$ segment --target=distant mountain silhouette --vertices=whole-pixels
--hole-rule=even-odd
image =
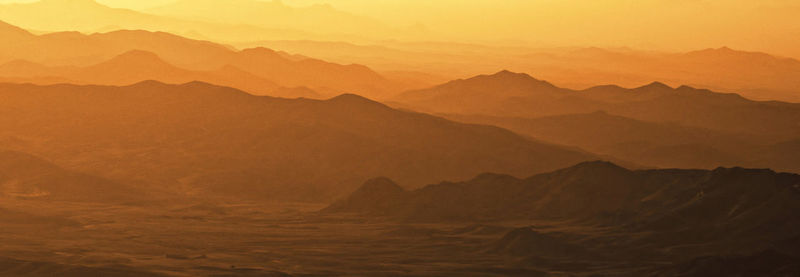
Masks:
[[[491,171],[522,175],[550,170],[594,158],[588,154],[530,140],[500,128],[456,123],[428,115],[396,110],[357,95],[344,95],[323,101],[302,99],[294,100],[254,96],[238,90],[196,82],[180,85],[170,85],[149,81],[126,87],[60,85],[44,86],[7,84],[0,86],[0,137],[15,137],[14,149],[38,155],[75,169],[116,180],[140,181],[158,186],[169,186],[182,193],[206,193],[263,199],[293,197],[306,201],[331,199],[356,187],[362,180],[372,176],[386,176],[413,187],[444,179],[464,179],[480,172]],[[92,148],[80,147],[87,141],[92,141]],[[73,151],[80,148],[83,152],[76,156]]]
[[[29,3],[16,3],[0,5],[0,19],[10,23],[30,29],[50,31],[77,31],[89,33],[110,28],[119,29],[162,31],[178,34],[192,35],[199,38],[209,37],[222,41],[240,41],[257,38],[262,39],[274,38],[291,39],[310,39],[323,37],[312,32],[283,28],[271,28],[235,23],[217,23],[198,20],[182,19],[144,13],[128,9],[112,8],[98,3],[92,0],[42,0]],[[71,12],[77,10],[81,12]]]
[[[595,87],[580,91],[558,88],[524,74],[517,74],[505,71],[492,75],[479,76],[465,80],[458,80],[429,89],[407,92],[397,98],[397,106],[445,115],[448,118],[464,122],[496,125],[543,140],[580,147],[589,151],[610,155],[646,165],[667,167],[714,168],[720,166],[768,167],[787,171],[800,172],[794,159],[779,153],[794,153],[793,142],[800,134],[800,104],[752,101],[733,94],[725,94],[683,86],[675,89],[657,81],[631,90],[612,85]]]
[[[550,104],[563,94],[564,90],[544,81],[538,80],[526,74],[515,73],[508,71],[502,71],[492,75],[482,75],[463,80],[455,80],[432,88],[406,92],[398,96],[393,100],[427,111],[452,114],[497,114],[499,110],[507,109],[507,113],[517,113],[519,109],[531,110],[524,113],[534,112],[543,113],[539,108],[556,110],[561,107],[546,108]],[[542,104],[536,104],[526,99],[537,98],[537,100],[548,101]],[[514,104],[516,101],[526,101],[523,103]],[[521,107],[528,103],[530,107]]]
[[[0,35],[2,35],[4,39],[11,41],[25,39],[35,36],[33,34],[23,29],[4,22],[0,21]]]
[[[675,86],[685,84],[717,91],[727,91],[734,92],[754,100],[774,100],[794,102],[800,102],[800,82],[797,81],[800,68],[800,61],[759,52],[752,52],[737,50],[726,47],[721,47],[683,53],[656,53],[641,51],[586,48],[569,51],[561,51],[556,54],[540,53],[525,55],[526,64],[525,68],[543,78],[573,88],[583,88],[601,83],[612,83],[629,86],[653,80],[662,80],[666,83]],[[506,66],[515,62],[511,61]]]
[[[8,82],[43,84],[42,85],[61,83],[111,85],[129,85],[148,80],[154,80],[174,84],[181,84],[196,81],[200,81],[238,88],[257,95],[267,95],[278,97],[295,98],[299,97],[312,98],[323,98],[319,93],[307,88],[299,88],[295,89],[282,87],[269,80],[257,76],[230,65],[211,71],[196,71],[179,68],[164,61],[154,53],[138,50],[134,50],[122,54],[107,61],[98,64],[85,67],[50,67],[26,61],[14,61],[0,66],[0,76],[9,76],[6,78],[19,78]]]
[[[69,78],[91,83],[110,85],[127,85],[147,80],[154,80],[159,79],[169,83],[187,83],[195,80],[199,80],[199,74],[196,75],[192,72],[178,68],[166,62],[152,52],[140,51],[134,50],[122,54],[108,61],[81,69],[74,72],[65,72],[66,75],[73,75]],[[273,84],[272,88],[278,86]]]
[[[37,199],[71,201],[100,202],[109,202],[139,199],[143,198],[140,192],[128,186],[113,182],[109,180],[67,170],[54,165],[38,158],[23,153],[8,151],[0,151],[0,195],[7,197],[13,197],[27,199]]]
[[[694,87],[726,92],[735,92],[749,99],[800,102],[799,60],[790,58],[785,58],[765,53],[749,52],[727,48],[708,49],[686,53],[668,53],[618,48],[600,48],[596,47],[541,49],[450,43],[411,43],[395,41],[387,41],[364,44],[324,41],[293,40],[269,40],[238,45],[249,47],[263,46],[278,50],[301,53],[328,60],[342,62],[355,62],[368,65],[377,70],[424,70],[430,73],[455,78],[496,71],[502,68],[535,73],[537,78],[545,80],[562,87],[580,90],[600,84],[615,84],[627,87],[634,87],[657,80],[671,86],[689,85]],[[382,69],[382,65],[392,65]]]
[[[305,87],[330,95],[345,93],[356,93],[373,97],[383,97],[400,90],[402,86],[414,84],[402,84],[388,80],[365,66],[352,64],[342,65],[306,57],[294,56],[264,48],[256,48],[237,51],[222,45],[204,41],[193,40],[162,32],[132,31],[116,31],[86,35],[78,33],[54,33],[42,35],[28,35],[11,43],[0,45],[0,64],[17,60],[22,60],[53,67],[73,66],[86,67],[103,63],[116,62],[110,66],[125,66],[137,68],[137,64],[156,67],[152,73],[139,69],[117,74],[118,82],[108,82],[111,72],[100,75],[97,80],[92,80],[90,72],[78,77],[82,83],[124,85],[143,80],[140,76],[145,75],[153,79],[173,83],[180,83],[196,80],[231,86],[261,94],[266,90],[275,89],[275,84],[265,89],[267,81],[276,83],[280,87]],[[186,70],[206,72],[200,76],[174,69],[172,65]],[[8,25],[7,29],[11,34],[18,32],[18,28]],[[157,59],[152,55],[144,55],[148,51],[164,61]],[[12,68],[8,72],[19,72]]]
[[[683,64],[681,68],[691,72],[701,73],[699,69],[707,73],[704,78],[699,76],[692,77],[691,73],[686,74],[684,82],[694,84],[703,84],[710,89],[731,90],[750,98],[761,100],[775,100],[795,102],[800,102],[800,83],[797,79],[800,69],[800,61],[794,59],[774,56],[766,53],[735,50],[727,47],[723,47],[715,49],[708,49],[686,53],[682,55],[677,55],[672,62]]]
[[[367,67],[360,65],[341,65],[314,59],[308,59],[296,60],[288,59],[280,53],[267,48],[255,48],[242,50],[227,63],[265,78],[278,81],[281,85],[289,87],[307,86],[324,91],[328,90],[337,93],[357,93],[363,95],[377,97],[386,97],[386,93],[394,90],[393,84]]]
[[[428,89],[408,92],[397,97],[396,101],[427,111],[449,114],[524,117],[536,117],[580,113],[589,113],[601,110],[614,114],[636,119],[654,122],[672,122],[687,126],[704,128],[729,132],[758,134],[786,140],[800,136],[800,130],[796,123],[800,118],[800,104],[752,101],[733,94],[716,93],[708,90],[696,89],[686,86],[672,88],[660,82],[632,89],[627,89],[615,86],[601,86],[579,91],[553,87],[526,75],[519,77],[520,82],[507,82],[509,73],[504,71],[490,76],[480,76],[464,80],[459,80]]]

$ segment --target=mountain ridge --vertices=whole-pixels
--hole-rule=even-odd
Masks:
[[[599,110],[639,120],[664,123],[676,123],[690,127],[698,127],[734,133],[741,133],[769,137],[779,141],[797,137],[800,133],[796,122],[800,121],[800,103],[753,101],[731,93],[718,93],[704,89],[697,89],[687,86],[673,88],[658,82],[628,90],[617,86],[599,86],[580,91],[547,86],[543,88],[522,84],[502,83],[504,72],[492,75],[482,75],[472,79],[458,80],[439,86],[405,93],[392,100],[409,107],[431,113],[455,115],[478,115],[531,118],[569,114],[591,113]]]
[[[289,99],[250,95],[240,90],[196,82],[180,85],[167,85],[152,80],[125,87],[62,85],[45,86],[0,84],[0,113],[10,112],[10,116],[0,118],[0,137],[12,135],[23,139],[14,150],[31,153],[79,170],[114,180],[131,180],[156,186],[188,182],[174,189],[182,193],[181,187],[190,187],[192,192],[225,196],[265,198],[269,196],[323,201],[356,187],[356,180],[372,175],[391,177],[413,187],[438,179],[462,178],[486,171],[496,171],[520,175],[555,168],[592,158],[592,154],[534,141],[497,127],[457,123],[435,116],[397,110],[359,96],[346,95],[327,100]],[[69,151],[82,141],[94,141],[96,146],[76,157]],[[55,138],[57,143],[43,144],[29,138]],[[66,119],[80,124],[51,124]],[[46,108],[50,113],[31,113]]]
[[[411,191],[396,191],[389,200],[391,207],[368,206],[356,193],[322,211],[328,213],[345,212],[381,215],[404,221],[494,221],[532,219],[577,220],[600,224],[629,225],[638,228],[652,228],[664,220],[673,220],[677,217],[699,224],[723,224],[728,225],[751,224],[770,224],[779,218],[800,223],[800,218],[777,210],[800,205],[800,187],[800,175],[776,172],[768,169],[720,168],[708,170],[668,169],[644,170],[630,170],[605,161],[593,161],[521,179],[506,175],[484,174],[464,182],[443,182]],[[773,231],[779,233],[790,227],[790,223]],[[782,204],[770,204],[767,209],[763,205],[774,200]],[[696,201],[700,197],[705,201]]]

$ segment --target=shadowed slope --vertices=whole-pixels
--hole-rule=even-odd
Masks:
[[[701,258],[686,264],[680,262],[696,257],[720,255],[724,253],[757,253],[774,247],[794,253],[800,232],[800,216],[795,211],[800,208],[800,175],[781,173],[763,169],[721,168],[714,170],[628,170],[606,162],[586,162],[567,168],[522,179],[505,175],[483,174],[470,181],[454,183],[446,182],[411,191],[393,190],[376,198],[374,194],[357,193],[324,209],[322,213],[353,213],[371,217],[380,216],[393,221],[425,223],[460,222],[494,222],[535,223],[530,227],[517,228],[484,247],[484,252],[506,256],[510,263],[573,269],[601,261],[620,259],[625,262],[648,260],[658,261],[658,267],[663,267],[664,261],[676,262],[676,266],[667,267],[664,272],[696,272],[702,276],[734,265],[731,261],[742,261],[742,267],[730,267],[731,273],[768,268],[766,261],[775,258],[775,265],[790,271],[773,269],[777,272],[794,272],[797,268],[788,266],[797,259],[787,255],[759,254],[739,259]],[[368,183],[360,192],[376,186]]]
[[[791,233],[800,221],[800,217],[790,211],[800,206],[800,175],[778,173],[768,170],[733,168],[720,168],[712,171],[696,170],[648,170],[632,171],[607,162],[587,162],[571,167],[522,179],[504,175],[485,174],[466,182],[431,185],[413,191],[392,193],[392,205],[384,209],[374,206],[363,208],[347,208],[347,203],[357,203],[361,207],[368,203],[360,194],[354,194],[345,201],[332,205],[330,212],[340,211],[378,213],[402,219],[427,221],[450,220],[563,219],[618,224],[634,224],[646,228],[666,229],[673,228],[680,229],[686,226],[726,226],[739,230],[752,230],[752,235],[781,237]],[[763,228],[774,228],[768,232],[757,232]]]

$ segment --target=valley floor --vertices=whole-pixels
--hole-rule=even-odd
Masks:
[[[571,241],[592,240],[614,241],[625,240],[626,236],[608,228],[576,226],[561,222],[509,222],[485,224],[408,224],[350,216],[324,216],[316,213],[322,206],[302,204],[218,204],[170,201],[121,205],[59,203],[4,199],[0,208],[0,216],[3,220],[0,236],[0,267],[1,276],[377,276],[633,276],[646,272],[654,272],[670,263],[656,259],[634,262],[624,259],[586,257],[579,260],[535,258],[528,256],[511,256],[496,247],[497,241],[516,227],[533,226],[538,231]]]

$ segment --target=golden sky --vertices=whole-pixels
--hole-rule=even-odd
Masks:
[[[285,4],[299,7],[314,4],[329,4],[336,9],[376,19],[396,28],[407,29],[425,29],[443,40],[494,43],[502,42],[546,47],[566,46],[632,47],[642,49],[683,51],[726,46],[744,50],[763,51],[786,56],[800,57],[800,1],[791,0],[532,0],[330,0],[283,0]],[[176,0],[96,0],[110,6],[144,10]],[[19,2],[36,2],[32,0],[0,0],[0,3]],[[218,0],[221,6],[230,1],[245,1],[241,0]],[[430,40],[429,35],[419,39]]]

